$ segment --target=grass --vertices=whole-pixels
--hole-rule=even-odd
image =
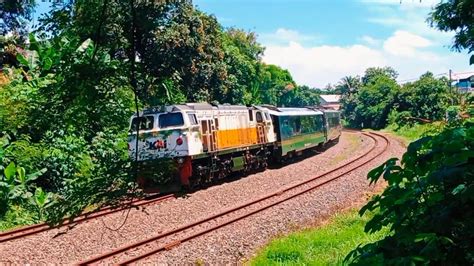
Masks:
[[[17,206],[13,206],[12,209],[7,212],[0,220],[0,232],[9,230],[27,225],[33,224],[35,221],[35,219],[31,212],[28,211],[22,208]]]
[[[405,126],[399,127],[396,125],[390,125],[382,131],[392,133],[397,136],[401,137],[405,142],[407,144],[416,140],[426,135],[430,135],[434,133],[438,132],[443,128],[443,124],[439,122],[435,122],[428,124],[416,124],[412,126]]]
[[[268,245],[258,252],[257,256],[251,259],[250,264],[253,265],[342,265],[346,255],[360,244],[372,242],[382,238],[388,232],[384,231],[371,235],[364,233],[364,227],[366,223],[370,218],[369,216],[360,217],[355,209],[346,212],[337,214],[330,220],[328,224],[315,228],[292,233],[284,237],[273,240]]]
[[[338,154],[332,159],[329,166],[335,165],[341,162],[349,157],[358,149],[360,148],[359,145],[359,137],[354,134],[348,134],[349,149],[346,152]]]

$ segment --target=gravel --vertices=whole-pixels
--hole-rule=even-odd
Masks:
[[[116,213],[80,224],[69,230],[65,228],[56,229],[20,239],[0,244],[0,262],[72,264],[107,251],[135,242],[208,216],[222,209],[231,207],[258,197],[295,182],[307,179],[343,163],[367,151],[374,144],[371,139],[360,134],[344,133],[339,143],[324,152],[277,169],[272,169],[193,193],[186,196],[136,210],[131,210],[122,227],[127,211]],[[181,244],[168,251],[144,259],[141,263],[166,264],[179,264],[200,263],[213,264],[242,263],[273,237],[290,232],[324,219],[339,209],[360,204],[366,200],[367,194],[380,190],[383,186],[382,182],[375,187],[369,187],[366,175],[371,168],[394,156],[401,156],[405,149],[398,141],[392,141],[388,151],[374,161],[360,169],[320,188],[245,219],[229,225],[211,233]],[[136,255],[144,250],[127,252],[128,255]],[[123,255],[119,259],[127,258]]]

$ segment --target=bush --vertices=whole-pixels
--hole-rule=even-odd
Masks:
[[[35,181],[40,175],[44,173],[45,169],[32,173],[27,173],[23,167],[18,166],[12,161],[5,166],[1,163],[8,161],[5,158],[5,151],[10,145],[7,136],[2,136],[0,144],[0,174],[0,218],[8,217],[11,219],[15,217],[30,217],[29,221],[38,221],[44,218],[44,211],[51,202],[52,197],[52,193],[46,193],[41,188],[36,186]],[[22,224],[22,221],[12,221],[12,224],[18,223]],[[29,215],[19,214],[19,211],[23,211]]]
[[[140,196],[140,192],[137,188],[128,155],[126,133],[117,134],[107,131],[105,132],[98,132],[89,145],[73,135],[66,135],[54,142],[59,144],[48,150],[52,155],[48,164],[51,169],[55,169],[51,173],[52,180],[58,180],[59,189],[56,200],[47,210],[47,219],[52,223],[59,223],[63,217],[73,217],[81,213],[86,207],[118,204],[125,199]]]
[[[366,224],[365,231],[371,233],[377,232],[388,226],[390,230],[389,235],[383,239],[357,248],[346,257],[346,261],[361,264],[366,264],[374,259],[383,260],[385,264],[393,265],[424,264],[428,263],[450,265],[472,265],[474,261],[474,212],[472,208],[474,201],[474,121],[467,121],[464,125],[448,128],[438,135],[424,137],[410,144],[401,161],[401,166],[396,164],[397,160],[393,158],[370,172],[368,176],[372,183],[377,182],[381,176],[388,182],[388,186],[382,194],[376,196],[365,206],[361,209],[360,214],[375,211],[379,212]]]

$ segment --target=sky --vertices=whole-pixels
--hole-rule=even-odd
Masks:
[[[426,71],[430,71],[436,75],[447,75],[450,68],[455,73],[474,72],[474,66],[469,66],[469,57],[466,51],[460,53],[451,51],[450,47],[454,34],[438,31],[428,26],[426,19],[431,9],[440,0],[356,0],[195,0],[194,4],[201,10],[216,16],[219,22],[226,27],[235,27],[258,33],[258,41],[266,47],[263,57],[264,62],[278,65],[289,70],[297,84],[321,88],[329,84],[336,84],[342,77],[350,75],[363,75],[365,68],[390,66],[399,72],[398,82],[403,82],[415,80]]]
[[[450,47],[454,34],[438,31],[430,27],[426,21],[430,10],[441,0],[227,0],[194,0],[193,3],[201,10],[216,17],[224,27],[235,27],[257,33],[259,42],[266,47],[263,57],[265,63],[274,64],[289,70],[296,82],[300,85],[322,88],[329,84],[337,84],[344,76],[362,75],[368,67],[392,66],[399,74],[398,81],[402,83],[415,80],[424,73],[429,71],[438,76],[447,75],[450,69],[455,73],[474,72],[474,66],[469,66],[469,57],[466,51],[460,53],[452,51]],[[37,16],[48,11],[49,3],[41,3],[36,10]]]

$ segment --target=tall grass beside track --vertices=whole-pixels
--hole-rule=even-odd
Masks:
[[[411,126],[400,126],[392,124],[383,129],[382,132],[388,132],[400,137],[404,140],[407,145],[412,142],[426,135],[430,135],[439,132],[443,127],[443,123],[439,122],[433,122],[435,123],[423,124],[415,124]]]
[[[250,265],[342,265],[346,255],[360,244],[372,242],[382,238],[388,231],[370,235],[364,232],[364,226],[371,216],[365,215],[361,218],[356,209],[336,214],[331,218],[327,224],[315,228],[302,230],[274,240],[257,253],[255,257],[250,260]]]

